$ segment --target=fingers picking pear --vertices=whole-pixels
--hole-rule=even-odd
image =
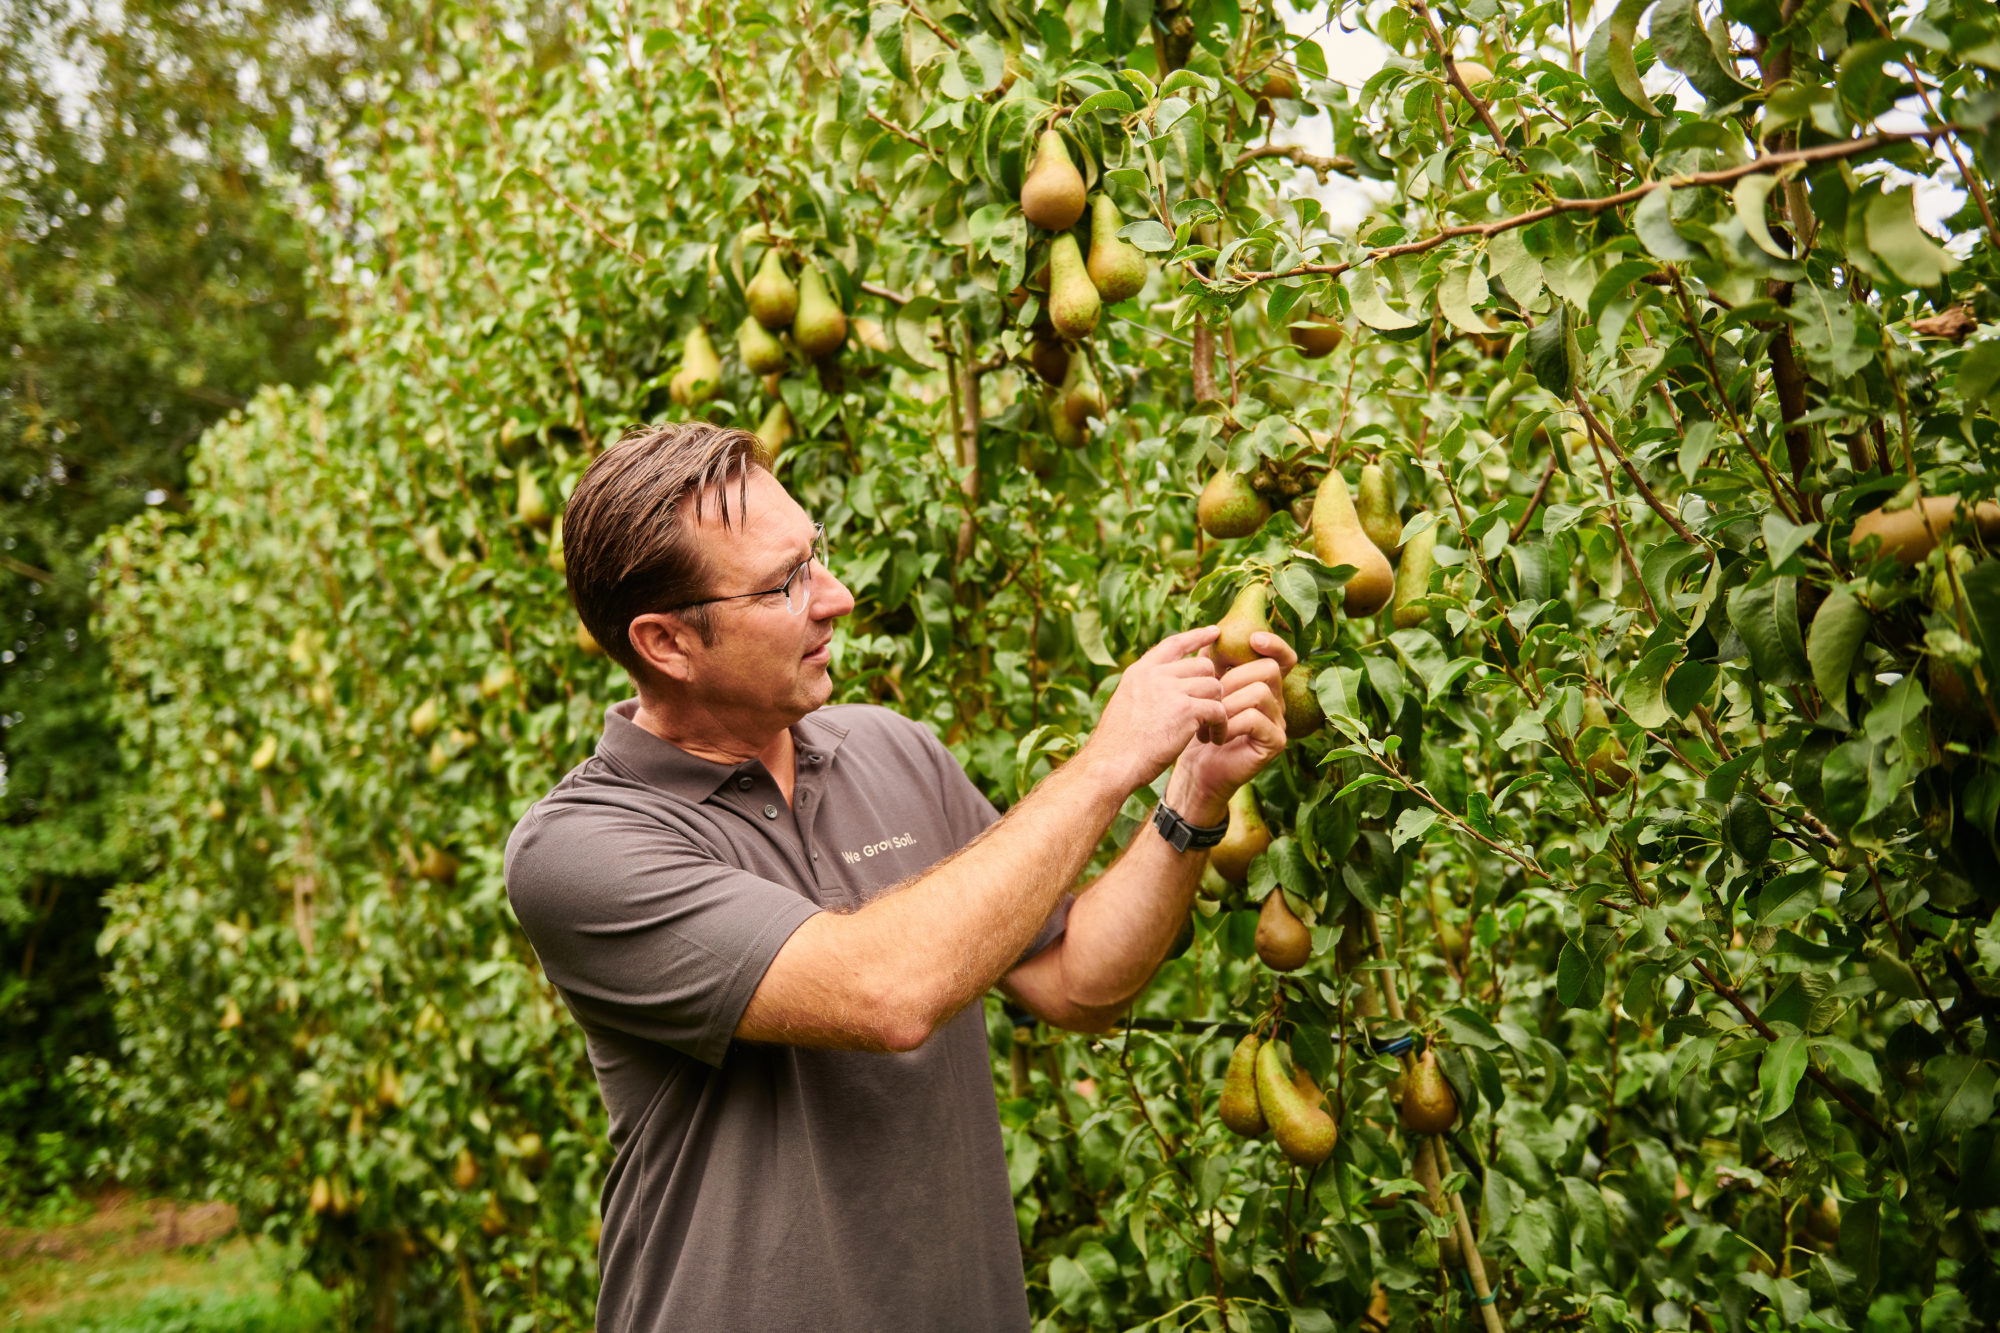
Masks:
[[[1124,221],[1116,205],[1108,195],[1100,193],[1092,203],[1091,243],[1087,261],[1088,272],[1103,301],[1114,304],[1137,295],[1145,285],[1147,274],[1147,261],[1138,249],[1117,235]]]
[[[1282,889],[1274,887],[1266,898],[1260,912],[1254,939],[1257,955],[1268,967],[1279,972],[1295,971],[1310,959],[1312,950],[1309,930],[1290,908]]]
[[[1349,616],[1366,617],[1378,613],[1393,594],[1394,576],[1388,560],[1363,529],[1343,477],[1337,468],[1330,468],[1315,495],[1311,519],[1316,555],[1325,565],[1352,565],[1356,571],[1344,589],[1344,608]]]
[[[1221,633],[1211,650],[1211,656],[1219,671],[1226,671],[1255,660],[1260,656],[1251,644],[1251,636],[1258,632],[1272,632],[1269,614],[1269,586],[1261,581],[1253,581],[1239,590],[1229,609],[1218,623]]]
[[[1273,842],[1273,834],[1264,819],[1252,788],[1245,784],[1230,797],[1228,828],[1221,841],[1210,852],[1209,863],[1226,882],[1239,886],[1247,882],[1251,863]]]
[[[1255,1139],[1267,1132],[1268,1125],[1258,1100],[1255,1072],[1256,1058],[1260,1043],[1254,1032],[1243,1037],[1234,1048],[1225,1074],[1217,1108],[1218,1117],[1227,1128],[1242,1137]]]
[[[1270,503],[1257,493],[1246,478],[1223,467],[1216,472],[1204,487],[1197,502],[1197,520],[1204,532],[1213,537],[1225,539],[1247,536],[1257,531],[1270,516]]]
[[[799,289],[786,272],[782,256],[774,246],[766,251],[757,272],[745,289],[746,302],[752,315],[764,329],[774,332],[788,327],[793,321],[799,307],[800,297]]]
[[[1086,202],[1085,185],[1082,176],[1072,161],[1061,133],[1052,129],[1042,132],[1038,142],[1036,156],[1024,180],[1020,198],[1022,209],[1029,222],[1047,231],[1063,231],[1073,226],[1082,216]]]
[[[1337,1126],[1321,1105],[1324,1096],[1306,1073],[1294,1067],[1287,1044],[1275,1040],[1265,1043],[1256,1056],[1256,1083],[1260,1105],[1279,1149],[1292,1164],[1309,1167],[1320,1165],[1332,1154],[1337,1138]]]
[[[848,329],[847,317],[829,291],[825,278],[817,267],[809,263],[803,269],[800,277],[798,310],[792,326],[794,341],[805,354],[815,359],[822,359],[834,355],[845,345]]]
[[[1101,298],[1087,271],[1075,235],[1065,231],[1055,237],[1051,244],[1050,283],[1048,302],[1050,322],[1061,337],[1072,342],[1088,337],[1096,327],[1101,313]]]

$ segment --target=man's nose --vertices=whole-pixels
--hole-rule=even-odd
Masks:
[[[833,619],[849,614],[855,606],[855,599],[843,582],[829,570],[822,568],[814,577],[811,588],[811,615],[816,619]]]

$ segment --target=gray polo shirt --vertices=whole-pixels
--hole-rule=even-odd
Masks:
[[[614,1158],[604,1186],[597,1329],[612,1333],[803,1329],[1021,1333],[1030,1323],[981,1004],[968,1007],[917,1050],[903,1055],[832,1051],[732,1041],[735,1026],[770,962],[794,929],[819,910],[851,911],[960,848],[999,816],[928,729],[881,708],[855,705],[821,708],[791,729],[798,757],[791,805],[760,761],[730,767],[696,758],[640,728],[631,699],[609,709],[599,748],[521,819],[508,844],[504,873],[510,901],[547,974],[582,1027],[608,1115]],[[1045,928],[1029,955],[1060,936],[1067,906]]]

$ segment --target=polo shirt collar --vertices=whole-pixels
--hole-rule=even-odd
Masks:
[[[597,754],[647,784],[697,803],[713,795],[729,779],[751,769],[763,771],[762,762],[754,758],[735,765],[717,763],[692,754],[646,730],[634,720],[640,702],[636,697],[608,706]],[[801,772],[828,764],[848,734],[847,728],[825,716],[822,709],[801,719],[791,729]],[[823,756],[817,763],[808,764],[807,755]]]

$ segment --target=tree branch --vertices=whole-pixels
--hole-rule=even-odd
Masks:
[[[1357,164],[1352,158],[1342,155],[1327,157],[1315,155],[1296,145],[1283,146],[1267,144],[1245,150],[1237,156],[1238,163],[1256,159],[1282,158],[1313,171],[1320,183],[1325,184],[1333,172],[1353,174]]]

